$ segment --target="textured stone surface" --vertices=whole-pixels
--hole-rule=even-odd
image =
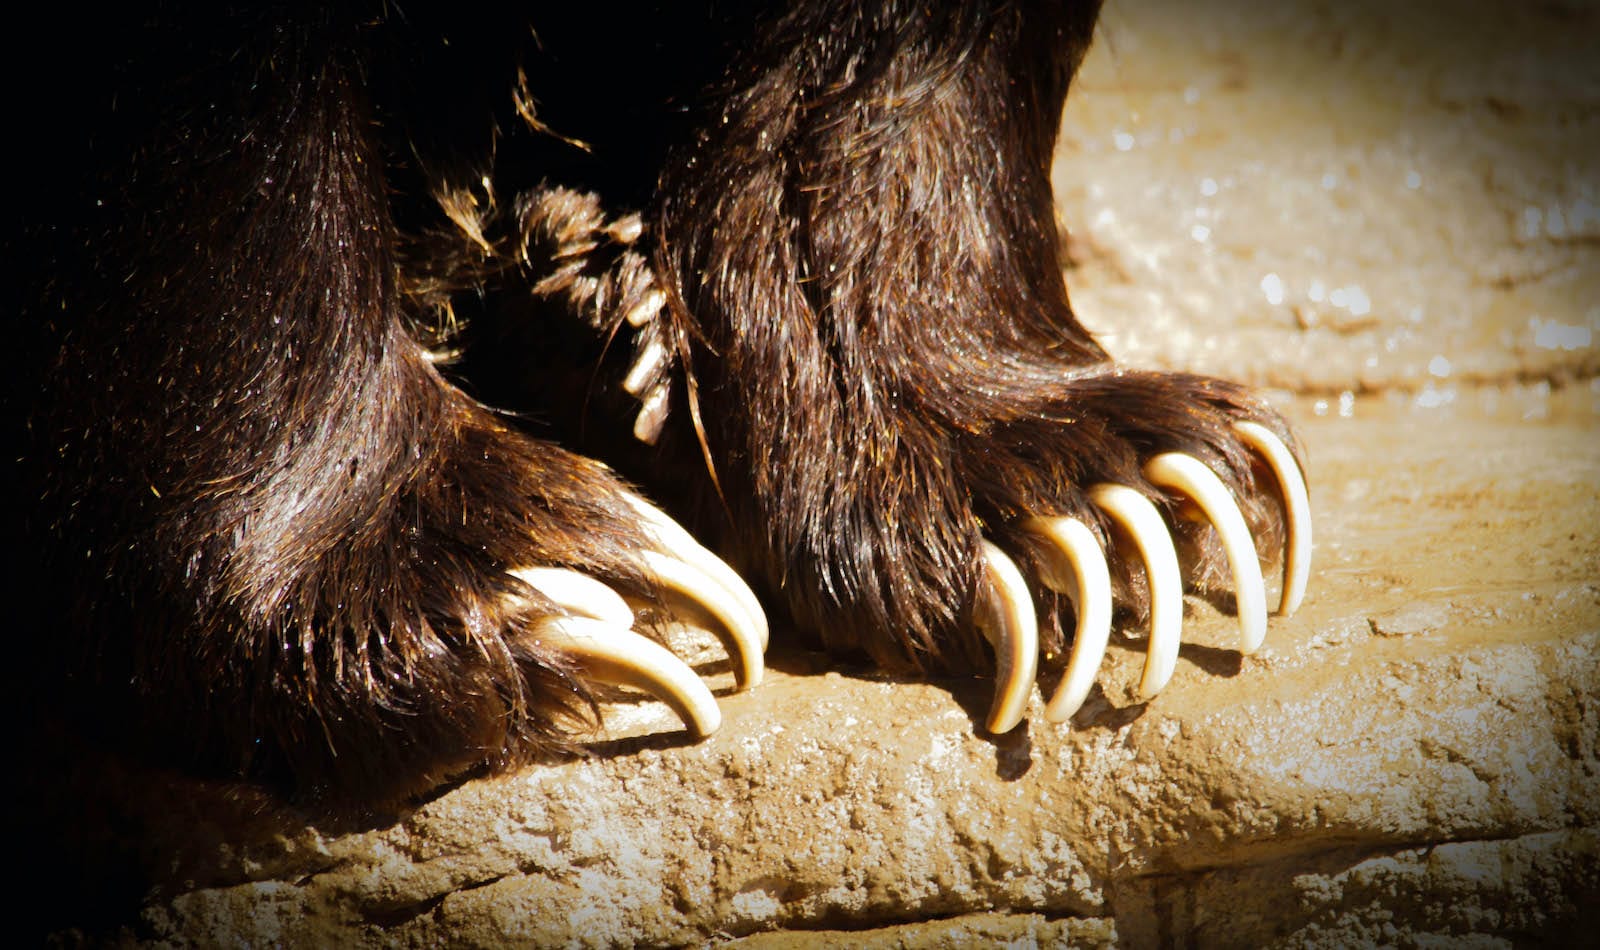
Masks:
[[[128,879],[127,904],[82,909],[85,923],[58,936],[188,945],[697,944],[731,939],[757,948],[846,940],[879,947],[943,947],[1012,941],[1050,945],[1517,945],[1583,934],[1600,922],[1600,409],[1596,248],[1600,85],[1581,53],[1600,25],[1594,6],[1421,8],[1114,3],[1069,115],[1056,176],[1072,241],[1074,299],[1095,327],[1123,326],[1108,344],[1135,364],[1212,370],[1278,387],[1309,448],[1318,536],[1313,588],[1299,615],[1272,623],[1264,650],[1242,660],[1230,615],[1192,598],[1173,685],[1147,705],[1134,699],[1142,644],[1116,636],[1099,687],[1068,729],[1033,718],[1007,737],[980,734],[988,682],[898,682],[776,647],[768,681],[750,694],[723,696],[724,728],[705,743],[686,744],[659,705],[616,703],[592,758],[461,783],[408,813],[341,827],[285,812],[252,792],[109,770],[88,782],[114,794],[82,817],[83,876],[97,885]]]
[[[1145,363],[1187,367],[1306,392],[1434,387],[1444,399],[1452,384],[1593,376],[1600,367],[1600,268],[1594,267],[1600,230],[1600,69],[1594,62],[1600,11],[1590,2],[1511,7],[1490,0],[1255,4],[1231,0],[1111,0],[1067,110],[1054,180],[1083,270],[1073,283],[1075,303],[1120,356]]]

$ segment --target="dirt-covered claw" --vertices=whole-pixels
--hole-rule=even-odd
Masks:
[[[1073,597],[1077,618],[1076,628],[1067,669],[1045,711],[1047,722],[1064,722],[1078,711],[1093,684],[1108,642],[1113,606],[1108,566],[1098,540],[1086,525],[1073,517],[1034,517],[1023,524],[1024,530],[1049,542],[1042,550],[1041,579],[1051,589]]]
[[[1037,619],[1031,595],[1016,564],[994,544],[986,540],[982,544],[981,564],[984,589],[979,598],[975,620],[978,628],[994,647],[996,656],[996,681],[995,696],[985,728],[993,734],[1006,733],[1023,719],[1037,674],[1038,636]]]
[[[587,676],[600,682],[641,690],[667,704],[695,737],[704,737],[715,731],[721,723],[720,711],[710,691],[689,666],[661,645],[628,629],[606,621],[584,617],[573,616],[546,621],[535,634],[543,642],[574,658]]]
[[[1248,655],[1258,649],[1265,635],[1267,622],[1265,593],[1258,555],[1242,513],[1221,479],[1194,456],[1178,453],[1165,453],[1152,458],[1144,465],[1144,473],[1152,484],[1175,491],[1192,500],[1214,527],[1230,564],[1235,583],[1236,607],[1242,638],[1241,652]]]
[[[1181,633],[1183,585],[1175,549],[1168,529],[1159,512],[1151,502],[1134,489],[1122,485],[1100,484],[1089,491],[1090,500],[1121,526],[1134,543],[1145,566],[1149,593],[1150,626],[1146,660],[1139,691],[1145,699],[1152,697],[1166,685],[1175,667]]]
[[[1242,421],[1234,424],[1234,430],[1241,440],[1260,455],[1274,474],[1285,511],[1287,533],[1282,591],[1278,613],[1287,617],[1298,608],[1304,596],[1309,580],[1312,546],[1312,526],[1308,492],[1304,476],[1292,453],[1278,436],[1264,426],[1254,422]]]

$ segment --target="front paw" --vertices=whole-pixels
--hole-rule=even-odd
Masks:
[[[1062,514],[1029,516],[1012,522],[1010,536],[1027,546],[1039,581],[1075,604],[1075,629],[1066,669],[1044,712],[1048,722],[1063,722],[1078,711],[1088,694],[1105,653],[1113,616],[1113,586],[1106,551],[1131,553],[1142,566],[1144,586],[1140,600],[1148,619],[1148,648],[1139,691],[1147,699],[1162,690],[1173,673],[1181,637],[1184,578],[1173,536],[1180,517],[1188,534],[1203,532],[1201,543],[1219,546],[1231,572],[1244,655],[1259,649],[1267,629],[1267,605],[1260,561],[1277,559],[1275,551],[1259,552],[1238,497],[1258,502],[1255,479],[1224,478],[1194,454],[1167,450],[1144,458],[1135,486],[1108,481],[1087,485],[1082,494],[1097,519]],[[1007,732],[1022,720],[1035,674],[1033,660],[1039,649],[1034,601],[1021,572],[999,546],[985,540],[981,557],[983,583],[974,617],[997,655],[997,687],[986,728],[995,733]],[[1299,463],[1282,438],[1260,422],[1240,419],[1217,431],[1252,455],[1253,467],[1270,476],[1271,489],[1282,509],[1284,575],[1277,613],[1287,617],[1301,604],[1309,574],[1312,534],[1307,488]],[[1177,517],[1170,523],[1161,508]]]
[[[745,409],[712,418],[724,488],[734,515],[733,558],[787,600],[793,617],[832,650],[864,650],[886,668],[908,671],[959,671],[993,664],[998,682],[985,727],[997,734],[1014,728],[1025,715],[1042,658],[1068,654],[1064,676],[1045,708],[1048,720],[1065,721],[1081,706],[1102,663],[1116,608],[1149,626],[1148,652],[1140,692],[1153,697],[1173,675],[1182,633],[1183,587],[1234,588],[1245,653],[1258,649],[1266,629],[1267,603],[1261,563],[1282,561],[1286,570],[1278,612],[1293,612],[1305,593],[1312,532],[1305,479],[1283,421],[1236,386],[1201,377],[1121,371],[1103,366],[1018,375],[981,368],[943,386],[869,379],[878,390],[844,408],[830,405],[824,389],[798,402],[760,377],[740,379]]]
[[[178,663],[134,667],[148,707],[177,742],[196,741],[208,759],[202,767],[275,784],[294,794],[339,801],[397,801],[479,767],[502,768],[573,751],[597,716],[601,684],[640,690],[666,703],[696,737],[709,734],[721,724],[716,700],[694,670],[663,646],[657,634],[671,622],[705,629],[724,643],[737,686],[748,689],[763,677],[768,624],[753,594],[731,570],[597,463],[520,435],[450,391],[440,397],[451,424],[430,431],[427,454],[401,460],[401,473],[366,492],[349,492],[343,516],[306,522],[313,541],[249,568],[250,588],[282,593],[278,601],[259,605],[248,624],[197,618],[173,647]]]

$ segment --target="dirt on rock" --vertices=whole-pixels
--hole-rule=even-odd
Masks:
[[[1025,725],[1000,738],[982,733],[989,681],[906,682],[773,644],[767,682],[743,695],[713,666],[725,723],[708,741],[689,744],[664,706],[616,702],[590,758],[459,783],[405,814],[335,825],[294,813],[254,792],[114,769],[92,780],[113,793],[82,818],[83,877],[124,904],[86,908],[54,934],[59,943],[394,946],[615,945],[1158,946],[1528,945],[1589,936],[1600,922],[1600,438],[1600,209],[1600,6],[1592,4],[1261,4],[1113,1],[1066,116],[1055,173],[1075,304],[1118,357],[1134,365],[1207,371],[1265,386],[1308,445],[1317,543],[1310,596],[1294,618],[1273,618],[1263,650],[1241,658],[1227,606],[1191,596],[1176,676],[1154,701],[1136,698],[1143,649],[1136,630],[1115,636],[1098,687],[1070,725],[1046,725],[1038,696]]]

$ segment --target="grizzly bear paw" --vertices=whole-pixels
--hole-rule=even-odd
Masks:
[[[1233,384],[1203,377],[1065,366],[1017,377],[959,364],[953,353],[917,380],[884,378],[877,354],[864,354],[848,374],[825,364],[796,373],[717,373],[718,360],[699,368],[705,438],[734,526],[721,532],[723,552],[786,604],[797,623],[833,652],[865,651],[888,670],[956,672],[993,666],[997,685],[985,728],[998,735],[1025,717],[1041,659],[1068,655],[1043,716],[1064,722],[1080,708],[1096,679],[1117,611],[1149,631],[1140,695],[1153,697],[1172,677],[1182,637],[1185,586],[1216,595],[1231,588],[1244,655],[1263,643],[1269,607],[1262,564],[1283,564],[1278,614],[1293,613],[1306,592],[1312,537],[1307,486],[1294,441],[1282,419]],[[702,527],[718,535],[715,517]],[[992,362],[1013,362],[1003,350]]]
[[[1104,656],[1114,615],[1114,572],[1125,601],[1147,624],[1147,654],[1138,692],[1148,700],[1165,686],[1173,673],[1181,637],[1185,579],[1208,591],[1225,587],[1218,561],[1225,561],[1232,584],[1243,655],[1256,651],[1267,632],[1267,602],[1261,562],[1277,560],[1281,540],[1284,574],[1277,613],[1288,616],[1304,596],[1310,561],[1311,529],[1305,478],[1280,420],[1247,402],[1238,391],[1215,380],[1177,375],[1113,373],[1083,380],[1076,404],[1055,425],[1080,427],[1078,432],[1029,432],[1023,444],[1009,431],[976,447],[968,476],[979,485],[974,500],[985,528],[974,622],[995,648],[998,682],[987,728],[1003,733],[1021,721],[1030,694],[1040,647],[1038,610],[1024,575],[1031,572],[1039,586],[1070,599],[1075,617],[1070,655],[1058,686],[1044,710],[1047,721],[1064,722],[1083,705]],[[1053,442],[1066,455],[1049,466],[1043,478],[1072,477],[1065,485],[1028,485],[1042,473],[1023,469],[1031,455]],[[1090,446],[1073,444],[1085,429],[1098,429]],[[1026,570],[1004,552],[1016,551]]]
[[[1065,720],[1083,701],[1105,649],[1116,603],[1149,624],[1149,651],[1140,691],[1150,696],[1169,680],[1179,648],[1185,578],[1206,591],[1233,584],[1246,653],[1261,643],[1267,608],[1260,563],[1286,549],[1281,612],[1292,611],[1304,592],[1311,538],[1304,472],[1285,422],[1240,388],[1214,378],[1120,370],[1074,316],[1066,292],[1049,170],[1067,82],[1087,44],[1095,7],[1036,4],[950,14],[872,6],[840,27],[798,13],[782,21],[706,115],[697,135],[670,158],[647,223],[670,352],[684,381],[659,444],[663,453],[702,458],[707,473],[682,510],[714,513],[697,525],[734,564],[786,605],[797,625],[833,652],[862,651],[891,671],[958,672],[992,666],[999,680],[987,728],[1002,733],[1022,720],[1042,658],[1064,654],[1072,618],[1072,651],[1046,717]]]

